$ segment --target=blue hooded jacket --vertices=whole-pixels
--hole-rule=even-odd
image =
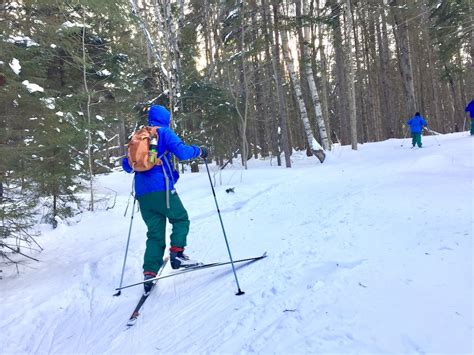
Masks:
[[[171,153],[181,160],[186,160],[199,157],[200,153],[200,149],[194,145],[185,145],[182,141],[169,127],[170,121],[170,114],[168,110],[162,106],[154,105],[149,109],[148,120],[148,125],[161,127],[158,130],[158,145],[157,154],[163,161],[163,166],[156,166],[147,171],[141,172],[135,172],[135,193],[137,197],[153,192],[160,191],[166,191],[166,180],[163,170],[164,168],[169,179],[169,190],[173,190],[175,184],[179,178],[179,173],[173,168],[171,158]],[[126,156],[122,161],[122,166],[125,171],[129,173],[134,172],[129,164]]]
[[[411,134],[412,133],[421,133],[424,126],[427,126],[427,122],[423,119],[421,115],[418,114],[414,116],[409,120],[408,119],[407,123],[410,127]]]
[[[471,118],[474,118],[474,100],[473,100],[466,106],[465,111],[465,112],[469,112]]]

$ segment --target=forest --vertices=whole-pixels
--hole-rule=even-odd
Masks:
[[[418,111],[425,118],[431,131],[442,134],[466,130],[469,121],[464,109],[474,93],[474,2],[467,0],[122,0],[15,1],[2,0],[0,4],[0,256],[9,263],[17,253],[32,259],[30,251],[42,249],[30,227],[39,222],[55,226],[60,221],[86,210],[93,211],[101,206],[99,197],[94,195],[94,177],[119,169],[130,134],[146,122],[148,108],[154,103],[168,107],[172,115],[172,127],[186,143],[209,146],[211,161],[224,168],[230,162],[240,163],[245,170],[249,159],[274,159],[276,165],[291,168],[293,151],[302,151],[322,163],[334,144],[349,145],[355,150],[363,143],[407,137],[406,121]],[[200,169],[196,161],[179,162],[180,169]]]

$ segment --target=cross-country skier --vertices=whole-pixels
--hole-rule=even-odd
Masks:
[[[427,123],[423,118],[419,112],[416,112],[414,116],[406,122],[409,125],[412,137],[412,146],[418,145],[419,148],[423,147],[422,146],[421,136],[423,127],[427,126]]]
[[[179,173],[174,169],[171,159],[171,153],[181,160],[186,160],[199,157],[206,158],[209,150],[205,147],[198,147],[194,145],[186,145],[169,126],[170,122],[170,113],[164,106],[154,105],[149,109],[148,120],[148,126],[159,127],[158,131],[157,155],[163,162],[162,166],[155,166],[150,170],[136,173],[129,164],[127,157],[123,159],[122,164],[124,170],[129,173],[135,172],[134,186],[136,197],[139,203],[142,217],[148,229],[147,234],[146,248],[144,256],[143,271],[145,280],[154,278],[163,262],[163,258],[166,247],[166,223],[167,219],[172,225],[172,232],[170,236],[170,261],[172,268],[189,267],[199,264],[182,253],[187,243],[187,238],[190,223],[187,212],[180,199],[175,189],[175,185],[179,177]],[[144,283],[145,293],[149,292],[152,287],[152,282]]]
[[[465,111],[465,112],[469,112],[470,116],[470,121],[471,119],[470,126],[470,134],[473,135],[474,135],[474,100],[470,100],[472,101],[466,106]]]

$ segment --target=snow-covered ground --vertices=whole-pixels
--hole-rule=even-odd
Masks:
[[[46,230],[38,240],[45,250],[37,256],[41,262],[27,262],[21,266],[19,276],[3,266],[4,276],[0,283],[0,353],[56,354],[87,353],[101,354],[211,353],[444,353],[469,354],[473,353],[473,138],[464,133],[424,138],[424,149],[412,149],[408,139],[360,145],[357,152],[347,147],[336,147],[323,164],[296,152],[292,157],[294,168],[287,169],[267,160],[251,161],[249,171],[229,166],[217,177],[216,193],[234,259],[257,256],[267,251],[269,256],[261,261],[237,267],[237,273],[244,296],[235,296],[236,287],[231,268],[225,267],[196,272],[162,280],[149,298],[136,325],[128,330],[125,324],[142,291],[141,286],[124,290],[120,297],[111,296],[119,283],[131,212],[123,216],[129,196],[132,176],[119,172],[98,178],[99,191],[111,195],[110,188],[118,193],[115,208],[82,214],[76,223],[61,223],[56,230]],[[201,173],[181,175],[178,191],[190,215],[191,225],[187,251],[193,258],[208,262],[228,260],[227,251],[206,172],[203,166]],[[146,229],[140,215],[135,214],[124,284],[140,281]],[[235,193],[225,193],[228,187],[235,187]]]

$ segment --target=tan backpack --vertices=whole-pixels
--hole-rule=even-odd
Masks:
[[[157,148],[159,136],[158,131],[159,127],[144,127],[134,132],[128,145],[128,161],[133,170],[138,172],[147,171],[158,165],[162,165],[162,160],[157,155]],[[151,145],[152,142],[156,144]]]

